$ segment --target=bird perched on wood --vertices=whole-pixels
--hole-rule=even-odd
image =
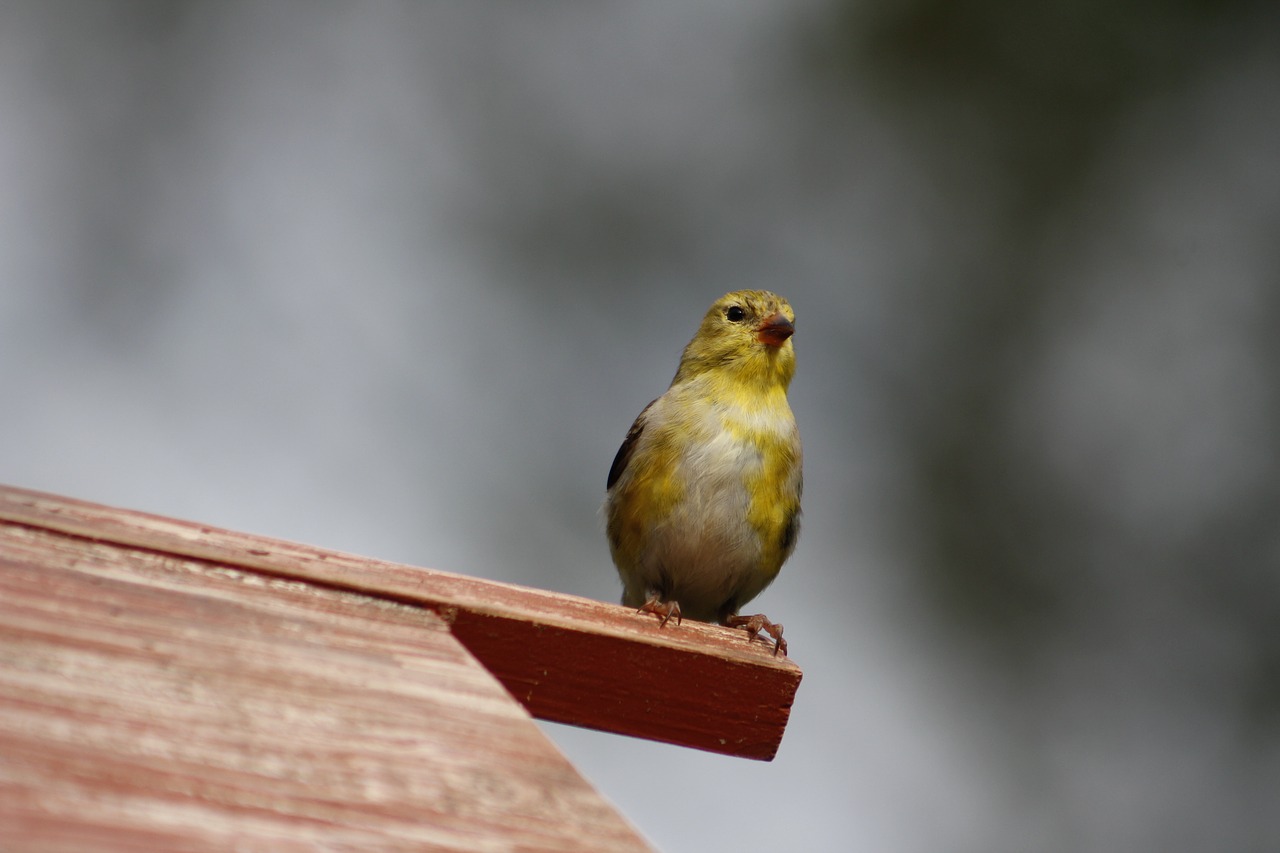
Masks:
[[[788,651],[781,626],[761,615],[741,616],[738,610],[769,585],[793,550],[798,536],[802,485],[802,451],[798,430],[785,393],[795,372],[794,312],[786,300],[768,291],[729,292],[713,304],[685,350],[670,388],[641,412],[630,429],[609,470],[605,509],[611,553],[624,585],[622,603],[659,616],[661,625],[683,616],[746,629],[753,640],[763,629],[774,641],[774,653]]]

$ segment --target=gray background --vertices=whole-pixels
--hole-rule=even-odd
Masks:
[[[758,607],[782,622],[805,677],[779,757],[765,765],[549,725],[546,731],[661,850],[1100,851],[1280,850],[1280,96],[1280,14],[1267,3],[908,2],[327,3],[300,2],[6,2],[0,19],[0,481],[374,556],[614,601],[619,591],[598,516],[610,459],[636,412],[663,389],[709,302],[731,288],[773,288],[797,309],[799,370],[791,396],[807,449],[805,522],[798,551]]]

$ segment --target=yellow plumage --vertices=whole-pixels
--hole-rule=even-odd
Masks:
[[[746,627],[753,635],[763,629],[776,639],[775,648],[786,649],[781,627],[760,616],[741,617],[737,611],[773,581],[794,547],[798,531],[802,482],[800,437],[785,394],[795,370],[793,311],[785,299],[765,291],[738,291],[714,302],[686,349],[669,390],[642,411],[617,454],[609,474],[606,513],[611,554],[624,584],[623,603],[661,615],[664,624],[673,615]]]

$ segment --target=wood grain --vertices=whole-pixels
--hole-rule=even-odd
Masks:
[[[451,632],[535,717],[755,759],[770,760],[778,749],[801,677],[800,669],[787,658],[773,656],[771,643],[747,641],[744,632],[690,621],[660,629],[652,617],[638,616],[629,609],[571,596],[371,559],[8,487],[0,487],[0,519],[34,528],[171,555],[211,561],[260,576],[367,595],[380,600],[429,609],[447,623]]]
[[[440,615],[419,606],[191,557],[24,524],[0,523],[0,848],[6,851],[223,850],[646,850],[645,842],[583,779],[536,727],[528,715],[455,638]]]

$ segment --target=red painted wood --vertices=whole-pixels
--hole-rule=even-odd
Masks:
[[[445,620],[423,607],[153,549],[149,550],[30,525],[0,521],[0,849],[10,851],[422,850],[646,850],[644,841],[578,774],[505,690],[452,635]]]
[[[626,608],[571,596],[376,560],[18,489],[0,487],[0,519],[88,538],[217,562],[272,577],[328,586],[431,609],[449,624],[454,635],[536,717],[755,759],[772,759],[784,733],[801,672],[789,659],[773,656],[771,643],[748,643],[743,631],[691,622],[659,628],[653,618],[637,615]]]

